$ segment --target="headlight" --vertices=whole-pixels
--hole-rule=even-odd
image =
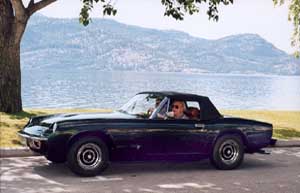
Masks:
[[[56,130],[57,128],[57,123],[54,123],[53,128],[52,126],[53,130],[53,134]]]

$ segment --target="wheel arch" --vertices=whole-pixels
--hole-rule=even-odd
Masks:
[[[223,136],[228,135],[234,135],[239,136],[242,140],[243,144],[246,150],[248,146],[248,141],[247,137],[241,130],[235,129],[229,129],[227,130],[222,131],[214,138],[212,146],[212,150],[215,145],[218,139]]]
[[[101,131],[97,130],[99,131],[82,131],[75,134],[70,137],[67,143],[67,150],[69,151],[70,148],[78,139],[88,137],[96,137],[103,141],[107,147],[109,151],[114,147],[114,145],[113,141],[110,136],[105,133],[106,132]]]

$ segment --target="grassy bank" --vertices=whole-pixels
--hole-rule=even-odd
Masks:
[[[223,110],[222,113],[226,115],[236,116],[246,118],[254,119],[268,122],[274,124],[274,137],[276,138],[287,139],[296,138],[300,139],[300,111],[282,111],[246,110]],[[15,147],[22,146],[20,139],[17,134],[17,133],[28,121],[31,116],[47,114],[62,113],[87,112],[100,112],[107,111],[109,110],[89,109],[51,109],[25,109],[23,112],[15,114],[8,114],[0,112],[0,147]]]

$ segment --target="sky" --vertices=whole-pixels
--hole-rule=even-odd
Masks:
[[[161,0],[116,0],[115,6],[118,10],[117,16],[111,17],[106,16],[103,18],[111,18],[117,21],[124,23],[143,27],[159,29],[169,29],[181,31],[188,33],[193,36],[209,39],[218,39],[226,36],[244,33],[254,33],[259,35],[271,43],[278,48],[290,54],[296,50],[290,46],[291,35],[293,31],[293,27],[292,23],[288,21],[288,4],[275,7],[272,0],[234,0],[234,5],[222,6],[218,9],[220,18],[218,22],[209,21],[206,12],[206,6],[201,6],[198,14],[191,16],[186,15],[184,21],[177,21],[171,18],[164,16],[164,8],[161,4]],[[38,12],[49,17],[64,18],[74,18],[78,17],[82,5],[80,0],[59,0]],[[92,14],[93,17],[103,17],[101,7],[95,7]],[[26,6],[26,0],[23,2]]]

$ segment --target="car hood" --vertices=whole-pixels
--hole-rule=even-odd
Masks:
[[[124,113],[117,111],[113,111],[115,112],[97,113],[76,113],[60,114],[56,114],[45,117],[40,123],[43,124],[52,124],[57,122],[68,121],[82,120],[103,119],[135,119],[136,117],[136,116]]]

